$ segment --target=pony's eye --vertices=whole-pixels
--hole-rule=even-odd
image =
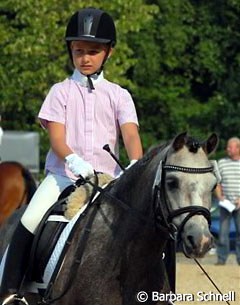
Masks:
[[[174,189],[178,188],[179,184],[178,181],[178,179],[172,177],[168,177],[170,178],[167,178],[166,182],[169,189]]]

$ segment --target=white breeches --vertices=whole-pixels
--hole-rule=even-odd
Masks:
[[[50,173],[46,177],[38,187],[29,204],[21,219],[22,224],[32,233],[34,234],[36,229],[40,222],[43,217],[47,211],[57,200],[61,192],[68,186],[75,182],[71,179],[65,176],[55,175]]]

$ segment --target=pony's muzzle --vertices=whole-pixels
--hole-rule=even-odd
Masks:
[[[196,224],[191,223],[190,225],[186,224],[186,227],[182,234],[183,250],[186,256],[193,258],[200,258],[204,256],[212,247],[213,245],[214,239],[208,228],[209,227],[200,229],[198,224],[194,223]]]

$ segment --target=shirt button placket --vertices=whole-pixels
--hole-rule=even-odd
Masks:
[[[93,129],[94,111],[94,93],[89,93],[88,95],[87,93],[86,108],[86,129],[85,127],[86,139],[86,161],[93,161]]]

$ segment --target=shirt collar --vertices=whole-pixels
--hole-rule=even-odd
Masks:
[[[76,69],[75,69],[71,77],[71,79],[75,81],[80,83],[81,85],[85,87],[89,87],[89,84],[87,76],[81,73]],[[99,74],[95,74],[91,75],[91,79],[94,85],[104,79],[103,71]]]

